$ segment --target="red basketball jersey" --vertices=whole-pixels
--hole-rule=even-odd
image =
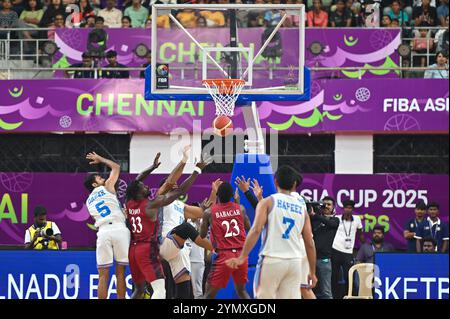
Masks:
[[[244,246],[246,235],[244,224],[244,216],[243,216],[239,205],[233,202],[230,202],[225,204],[216,204],[211,207],[211,219],[212,223],[211,228],[211,238],[213,245],[216,249],[240,249]]]
[[[159,223],[158,219],[152,221],[145,213],[145,208],[149,200],[148,199],[144,199],[139,201],[130,200],[126,203],[127,213],[127,218],[131,226],[131,232],[132,234],[131,239],[132,243],[145,242],[151,242],[157,244],[158,242],[158,235]]]

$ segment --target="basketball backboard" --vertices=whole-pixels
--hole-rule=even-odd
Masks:
[[[235,4],[184,4],[172,5],[158,4],[152,6],[152,62],[146,73],[145,97],[149,100],[213,100],[201,81],[208,79],[240,79],[247,81],[236,104],[243,104],[254,101],[293,101],[310,100],[310,76],[304,60],[305,27],[305,5],[273,5],[263,4],[257,5]]]

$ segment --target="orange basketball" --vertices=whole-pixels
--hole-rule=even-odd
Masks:
[[[216,117],[213,123],[214,132],[218,135],[224,137],[232,133],[233,129],[233,125],[232,120],[228,117],[224,115],[223,115]]]

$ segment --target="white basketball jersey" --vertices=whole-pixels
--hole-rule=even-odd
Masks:
[[[305,200],[288,195],[278,193],[271,196],[273,202],[273,206],[271,211],[268,215],[267,223],[263,231],[262,244],[260,255],[270,257],[284,259],[302,258],[304,255],[304,248],[302,236],[302,232],[307,212]]]
[[[183,223],[185,219],[184,212],[185,204],[177,199],[171,204],[162,208],[162,215],[160,220],[162,233],[162,237],[166,237],[169,232],[174,228],[178,226]]]
[[[125,223],[125,217],[122,211],[122,209],[116,195],[108,191],[103,185],[94,189],[88,198],[86,202],[87,207],[90,214],[95,220],[95,225],[97,228],[104,224],[108,223],[117,222]]]

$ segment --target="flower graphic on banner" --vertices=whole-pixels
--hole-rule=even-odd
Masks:
[[[358,43],[359,39],[357,38],[352,37],[354,36],[349,36],[348,39],[346,35],[344,35],[344,41],[345,45],[350,46],[348,47],[352,47],[354,46]]]
[[[22,87],[19,89],[18,87],[14,87],[12,90],[8,90],[9,93],[12,97],[16,98],[20,97],[23,93],[23,87]]]
[[[66,116],[62,116],[59,121],[59,125],[63,128],[69,128],[71,125],[72,124],[72,120],[70,116],[64,115]]]
[[[369,100],[371,96],[371,93],[369,89],[364,87],[362,87],[357,90],[355,94],[356,99],[360,102],[365,102]]]

